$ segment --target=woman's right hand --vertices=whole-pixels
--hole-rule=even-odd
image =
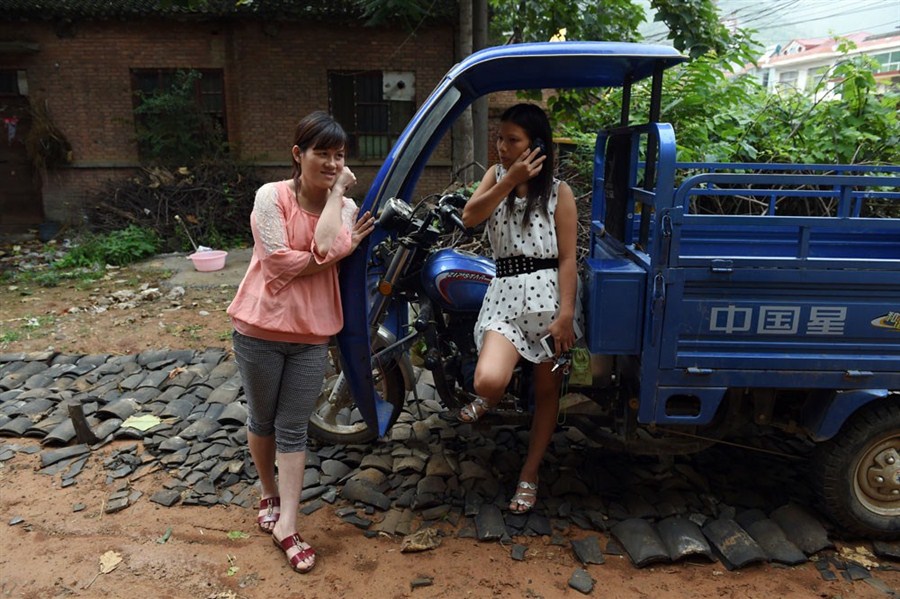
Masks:
[[[505,176],[510,178],[510,181],[517,185],[528,181],[539,174],[546,159],[546,155],[542,153],[539,148],[533,148],[523,152],[510,167]]]

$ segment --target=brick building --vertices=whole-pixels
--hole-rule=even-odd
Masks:
[[[365,27],[353,2],[298,2],[275,0],[238,5],[232,0],[211,0],[200,10],[161,8],[158,0],[65,0],[43,3],[26,0],[0,0],[0,114],[7,134],[0,146],[0,231],[50,220],[67,223],[77,222],[88,199],[103,181],[131,176],[141,164],[135,131],[136,92],[167,84],[178,70],[196,70],[202,74],[196,89],[197,102],[221,124],[234,157],[257,166],[265,180],[289,176],[291,136],[298,117],[316,109],[329,109],[352,135],[349,162],[361,181],[356,196],[361,197],[394,139],[420,104],[454,62],[454,35],[452,13],[439,14],[422,23],[413,32],[403,27]],[[36,167],[25,146],[35,119],[48,119],[68,142],[69,158],[47,168]],[[438,188],[450,179],[450,144],[445,141],[433,156],[421,186]]]

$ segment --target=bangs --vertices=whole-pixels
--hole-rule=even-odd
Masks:
[[[315,149],[338,150],[346,147],[347,143],[347,136],[342,127],[334,121],[327,126],[317,135],[313,138],[310,144],[311,148]]]

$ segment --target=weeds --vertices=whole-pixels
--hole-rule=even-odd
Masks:
[[[0,332],[0,344],[7,344],[16,342],[21,339],[21,332],[13,330],[5,330]]]
[[[55,324],[56,318],[50,314],[45,316],[27,316],[21,319],[16,319],[22,323],[16,328],[0,329],[0,345],[6,345],[17,342],[24,339],[31,339],[43,337],[50,333],[50,327]]]
[[[124,266],[155,254],[160,246],[159,238],[154,230],[131,225],[126,228],[103,235],[87,237],[54,265],[61,268],[86,268],[107,265]]]

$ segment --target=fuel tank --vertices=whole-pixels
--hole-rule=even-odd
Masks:
[[[449,311],[479,311],[488,286],[495,275],[495,265],[493,261],[485,257],[467,251],[450,248],[437,251],[426,260],[422,270],[422,283],[426,294],[442,308]]]

